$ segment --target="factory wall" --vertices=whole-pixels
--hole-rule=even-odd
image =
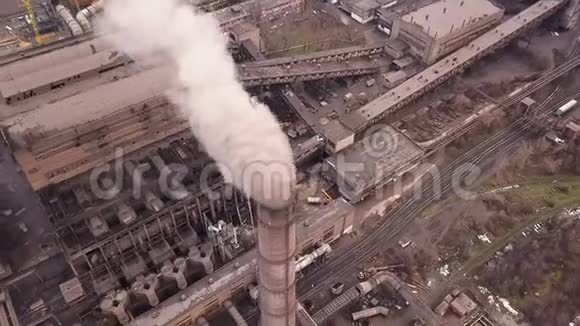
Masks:
[[[400,19],[394,21],[391,33],[391,37],[402,41],[410,46],[411,54],[422,59],[423,59],[428,52],[434,41],[434,39],[422,30],[422,28],[417,25],[406,22]]]
[[[432,64],[442,57],[460,48],[499,22],[503,16],[504,10],[498,10],[495,14],[467,22],[464,21],[445,35],[435,37],[431,35],[420,26],[398,19],[393,23],[392,37],[399,39],[409,45],[411,49],[411,53],[423,62],[427,64]]]
[[[463,27],[458,27],[458,29],[442,37],[435,40],[425,61],[430,64],[432,64],[440,58],[460,48],[486,31],[498,23],[499,23],[503,16],[504,12],[503,9],[492,15],[466,23]]]

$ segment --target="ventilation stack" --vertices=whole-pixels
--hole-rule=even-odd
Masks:
[[[173,264],[169,262],[164,265],[161,269],[161,274],[165,277],[173,280],[176,282],[178,289],[182,290],[187,287],[187,281],[185,273],[186,273],[186,260],[183,258],[177,258]]]
[[[131,318],[127,312],[127,307],[129,303],[129,298],[127,292],[124,290],[119,290],[110,293],[106,295],[101,302],[100,307],[104,312],[109,313],[116,317],[117,321],[122,325],[126,325],[130,322]]]
[[[137,281],[133,285],[132,289],[135,294],[139,294],[145,297],[150,305],[153,307],[157,306],[160,302],[156,292],[159,287],[159,280],[156,274],[150,274],[146,277],[141,276],[137,278]]]
[[[212,260],[213,256],[213,249],[210,243],[204,243],[198,250],[198,247],[191,247],[188,255],[188,259],[192,262],[197,263],[202,265],[207,276],[208,275],[214,272],[214,265]]]

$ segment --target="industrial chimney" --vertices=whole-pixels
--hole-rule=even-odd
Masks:
[[[261,325],[276,326],[295,326],[296,310],[295,277],[295,263],[294,259],[296,247],[296,234],[291,205],[281,208],[271,208],[261,204],[258,208],[258,224],[259,270],[258,278],[260,283],[259,303],[261,311]]]

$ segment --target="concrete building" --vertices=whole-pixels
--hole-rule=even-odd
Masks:
[[[383,8],[388,7],[398,2],[397,1],[391,0],[344,0],[339,3],[339,7],[350,14],[353,19],[360,23],[364,24],[369,22],[375,19],[377,10]]]
[[[325,160],[323,170],[326,177],[336,183],[342,196],[352,202],[357,202],[365,198],[373,190],[385,184],[398,178],[405,173],[413,169],[419,162],[423,156],[423,150],[403,133],[389,125],[374,131],[360,141]]]
[[[390,37],[401,40],[410,46],[412,54],[428,65],[445,55],[460,48],[499,22],[503,16],[504,9],[490,0],[442,0],[404,14],[394,21]]]
[[[287,15],[287,14],[296,13],[303,11],[305,7],[305,0],[267,0],[265,1],[260,1],[256,3],[256,13],[258,21],[263,21],[270,20]]]
[[[394,23],[398,18],[409,12],[413,11],[422,6],[426,5],[426,3],[421,1],[396,1],[392,3],[381,7],[376,10],[376,14],[378,22],[378,29],[390,35],[391,30]],[[433,0],[429,0],[429,2],[434,2]]]
[[[463,317],[471,312],[475,309],[477,308],[477,304],[468,296],[464,293],[462,293],[450,303],[450,307],[459,317]]]

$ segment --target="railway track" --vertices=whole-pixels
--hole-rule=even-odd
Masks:
[[[513,237],[517,236],[531,225],[547,219],[553,217],[553,211],[552,213],[536,218],[526,223],[522,226],[510,232],[508,236],[502,238],[496,246],[495,242],[489,249],[486,249],[484,254],[476,261],[470,263],[468,262],[459,269],[452,273],[443,283],[439,285],[439,288],[445,288],[457,281],[466,274],[471,272],[483,263],[484,263],[495,255],[496,251],[501,249],[510,242]],[[551,104],[555,97],[560,92],[560,87],[557,87],[543,102],[539,109],[537,118],[541,119],[545,118],[552,113],[553,109],[560,107],[571,100],[580,97],[580,92],[576,93],[561,100],[553,104]]]
[[[438,182],[431,177],[422,188],[421,192],[405,202],[401,207],[386,217],[386,221],[380,225],[371,233],[366,236],[353,247],[335,251],[335,259],[330,260],[324,267],[315,273],[302,279],[298,288],[301,300],[311,299],[320,291],[327,290],[330,285],[340,279],[353,275],[356,271],[357,266],[362,265],[368,257],[374,256],[385,246],[387,241],[392,242],[421,212],[435,201],[448,194],[457,184],[457,180],[463,180],[467,177],[472,179],[470,172],[473,167],[478,166],[486,161],[490,162],[517,148],[519,142],[523,139],[532,123],[524,118],[520,118],[508,127],[497,132],[491,137],[476,146],[444,168],[441,172],[439,181],[441,186],[434,190],[434,182]],[[541,104],[537,109],[542,114],[548,114],[552,108],[549,104],[558,91],[554,91],[548,100]],[[314,288],[308,288],[309,284],[315,284]],[[571,60],[580,62],[579,58]],[[550,82],[544,82],[544,86]]]

